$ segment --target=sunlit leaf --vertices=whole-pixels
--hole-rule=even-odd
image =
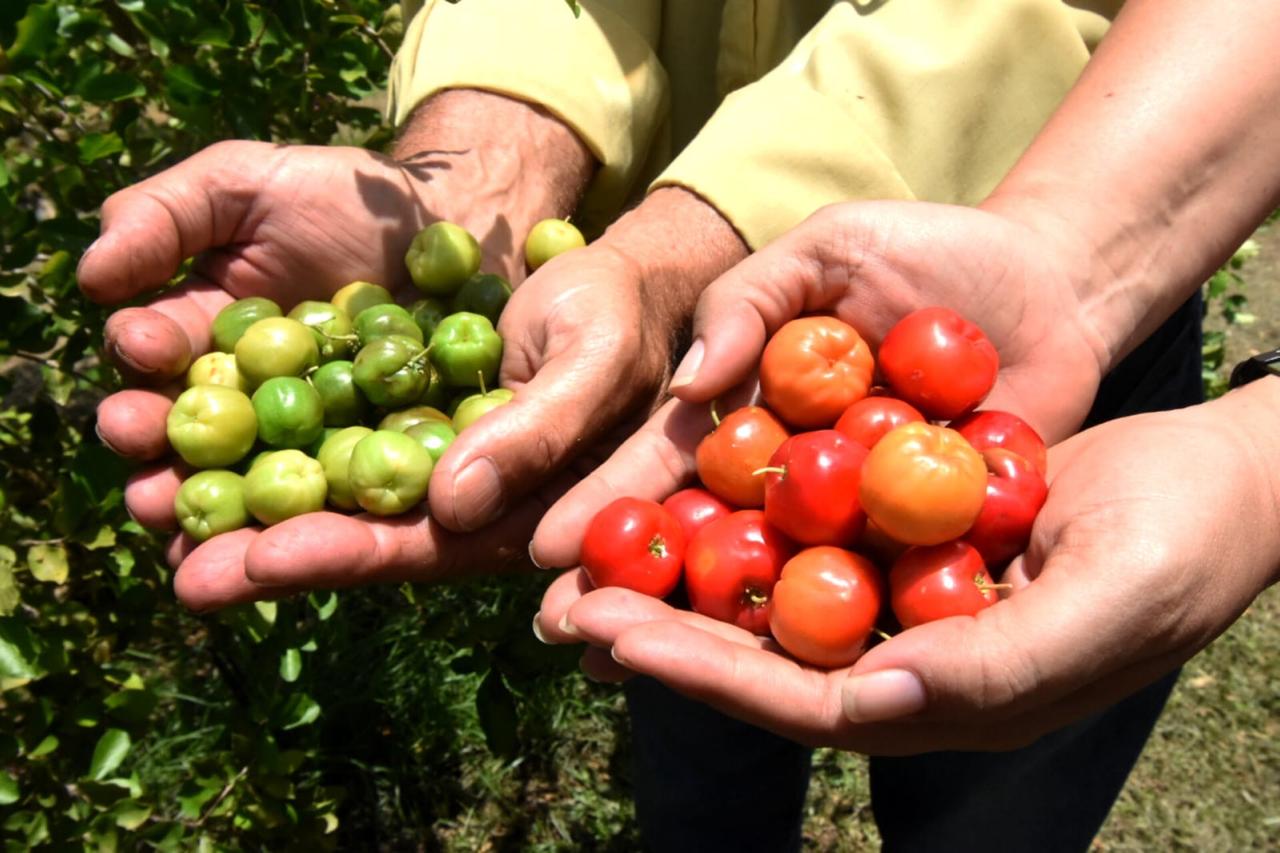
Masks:
[[[131,748],[132,742],[128,733],[120,729],[109,729],[101,737],[96,745],[87,775],[90,780],[102,781],[111,775],[121,764]]]
[[[289,730],[309,725],[317,720],[321,713],[321,706],[311,697],[305,693],[296,693],[287,699],[277,715],[282,729]]]
[[[80,139],[77,144],[80,160],[83,164],[88,164],[120,152],[124,149],[124,143],[120,136],[112,131],[105,133],[91,133]]]
[[[296,681],[301,674],[302,666],[302,656],[300,651],[295,648],[288,648],[281,657],[279,671],[281,678],[288,683],[292,683]]]
[[[28,568],[33,576],[39,581],[60,584],[65,583],[69,575],[69,562],[66,547],[60,543],[32,545],[29,549],[27,555]]]
[[[17,24],[15,40],[6,50],[9,60],[17,66],[40,58],[53,46],[57,38],[58,16],[56,3],[50,2],[42,4],[33,4],[28,7],[26,14]]]
[[[6,771],[0,769],[0,805],[10,805],[16,802],[20,799],[20,788],[17,780]]]

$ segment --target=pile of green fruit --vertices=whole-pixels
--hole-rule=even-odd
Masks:
[[[329,302],[303,301],[284,313],[278,304],[261,296],[237,300],[218,313],[212,328],[214,350],[201,356],[189,367],[186,390],[176,399],[166,422],[171,448],[196,472],[184,480],[175,497],[175,512],[184,531],[199,542],[257,521],[267,526],[325,507],[387,516],[405,513],[425,500],[433,467],[458,434],[483,415],[513,398],[512,390],[495,387],[504,344],[495,327],[512,289],[502,276],[480,273],[481,250],[474,236],[455,224],[439,221],[417,234],[405,258],[411,278],[425,297],[404,308],[384,286],[354,281],[336,292]],[[526,245],[527,260],[534,269],[555,254],[583,243],[580,233],[565,221],[549,220],[536,226]],[[563,240],[565,225],[573,232]]]

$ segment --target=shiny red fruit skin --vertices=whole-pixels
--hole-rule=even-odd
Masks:
[[[866,516],[858,499],[862,464],[869,452],[866,447],[833,429],[797,434],[783,443],[769,460],[769,467],[783,471],[771,471],[765,475],[765,514],[768,521],[799,544],[850,547],[865,528]]]
[[[589,524],[581,550],[581,563],[593,585],[597,588],[611,586],[622,587],[659,598],[669,595],[679,583],[686,544],[683,529],[675,517],[656,502],[626,497],[616,500],[599,511]]]
[[[954,540],[937,545],[911,547],[895,562],[889,574],[890,599],[892,610],[904,629],[955,615],[972,615],[996,603],[998,596],[996,591],[982,588],[994,583],[977,550],[963,540]]]
[[[1048,488],[1043,477],[1031,461],[1010,449],[992,448],[981,451],[988,470],[986,494],[980,513],[970,529],[962,538],[976,549],[988,566],[1000,566],[1024,551],[1028,545],[1036,516],[1046,500]]]
[[[773,589],[785,563],[795,553],[796,545],[766,521],[764,511],[744,510],[711,522],[702,528],[690,543],[686,553],[685,588],[692,608],[698,613],[738,626],[758,635],[768,635],[769,611]]]
[[[709,522],[728,516],[734,511],[733,507],[705,489],[693,487],[677,491],[661,503],[680,523],[685,533],[686,542],[691,542],[698,531]]]
[[[908,403],[893,397],[872,395],[855,402],[845,411],[835,425],[834,429],[854,440],[869,450],[887,433],[896,427],[906,423],[925,421],[924,415]]]
[[[1017,415],[997,410],[977,410],[955,421],[950,426],[962,435],[979,452],[991,448],[1000,448],[1014,452],[1028,459],[1043,477],[1047,476],[1047,451],[1045,442],[1035,429]]]
[[[770,628],[776,640],[793,657],[814,665],[833,668],[852,664],[863,652],[877,620],[883,600],[883,582],[879,572],[866,557],[835,547],[820,546],[801,551],[784,566],[781,578],[774,589],[774,603],[770,616]]]
[[[927,416],[936,419],[954,419],[977,407],[994,386],[999,364],[997,352],[981,329],[949,308],[931,307],[913,311],[892,327],[883,340],[878,355],[878,365],[887,383],[896,395],[914,406]]]
[[[753,473],[768,464],[768,460],[790,433],[769,410],[756,406],[748,406],[733,411],[722,419],[715,429],[701,440],[696,451],[697,475],[705,487],[718,497],[738,508],[758,508],[764,505],[764,478]]]

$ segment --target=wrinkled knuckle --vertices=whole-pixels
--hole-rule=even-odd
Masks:
[[[680,450],[663,434],[656,431],[645,429],[636,436],[640,442],[639,452],[642,458],[649,460],[651,470],[672,485],[681,484],[688,479],[689,469],[688,462]]]
[[[979,671],[978,688],[973,698],[976,712],[1001,714],[1013,712],[1029,697],[1037,693],[1044,681],[1038,661],[1033,653],[1015,638],[997,648],[988,648],[978,655]]]

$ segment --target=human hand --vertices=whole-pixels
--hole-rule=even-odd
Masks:
[[[192,276],[143,308],[127,308],[111,316],[105,330],[107,352],[131,379],[152,388],[132,388],[107,398],[99,408],[98,430],[106,443],[128,458],[155,463],[168,453],[164,419],[188,361],[209,348],[211,318],[235,297],[268,296],[286,308],[303,299],[324,299],[353,279],[375,279],[411,299],[403,254],[415,232],[438,217],[457,222],[480,236],[487,266],[519,281],[523,270],[522,235],[539,219],[568,212],[589,171],[589,155],[569,129],[532,107],[487,93],[449,92],[426,105],[408,127],[394,159],[358,149],[281,146],[249,142],[223,142],[161,174],[113,195],[103,207],[103,234],[82,260],[79,273],[82,289],[94,300],[114,304],[164,286],[187,256],[198,256]],[[352,581],[375,569],[405,576],[447,574],[472,561],[506,563],[524,555],[527,531],[518,547],[465,545],[424,519],[383,522],[324,514],[280,533],[292,545],[286,565],[302,568],[319,547],[333,564],[349,567]],[[280,592],[254,583],[242,566],[257,532],[244,531],[212,540],[193,555],[194,541],[179,535],[170,548],[180,598],[200,609]],[[174,528],[173,499],[183,471],[162,462],[134,476],[126,490],[127,507],[143,524],[164,529]],[[461,122],[478,141],[467,145],[450,137],[460,116],[481,110],[488,121]],[[545,154],[547,169],[530,171],[530,163]],[[491,146],[483,137],[486,126],[494,132]]]
[[[1051,486],[1027,552],[1009,567],[1004,580],[1015,585],[1011,596],[972,617],[955,617],[912,628],[874,647],[852,666],[829,672],[796,663],[770,641],[624,589],[591,590],[580,570],[563,575],[547,591],[535,626],[548,642],[590,642],[583,668],[601,681],[645,674],[734,716],[810,745],[832,746],[873,754],[910,754],[945,749],[980,750],[1015,748],[1118,701],[1178,667],[1228,627],[1266,586],[1280,578],[1280,506],[1270,461],[1280,449],[1268,425],[1280,418],[1280,381],[1267,379],[1205,406],[1113,421],[1080,434],[1050,450]]]
[[[1030,422],[1048,440],[1060,439],[1076,429],[1090,407],[1102,375],[1113,355],[1091,326],[1075,292],[1078,252],[1061,234],[1043,232],[1004,212],[916,202],[863,202],[828,207],[720,277],[703,291],[695,315],[693,344],[669,386],[676,397],[612,457],[549,510],[534,536],[533,553],[539,564],[562,567],[576,565],[580,540],[593,514],[614,498],[625,494],[661,500],[685,484],[694,474],[693,456],[698,440],[714,426],[706,404],[750,380],[769,336],[787,321],[806,312],[826,312],[849,322],[875,347],[897,319],[922,306],[945,305],[978,322],[1000,352],[1001,368],[997,385],[984,406],[1012,411]]]

